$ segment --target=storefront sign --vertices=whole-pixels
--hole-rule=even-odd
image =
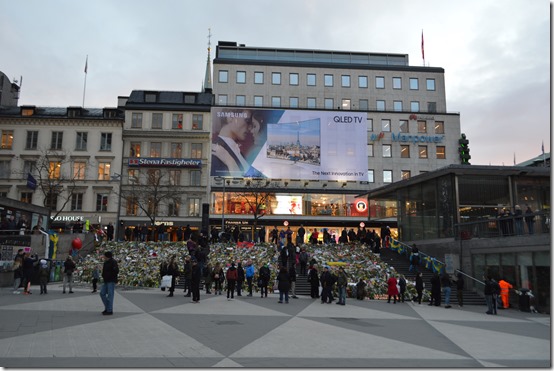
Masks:
[[[130,158],[128,164],[129,167],[167,167],[190,168],[200,168],[202,165],[202,161],[199,159],[193,159],[171,158]]]

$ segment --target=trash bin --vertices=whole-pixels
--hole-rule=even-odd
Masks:
[[[520,311],[526,312],[530,312],[530,296],[528,295],[529,289],[528,289],[523,288],[519,290],[519,307]]]

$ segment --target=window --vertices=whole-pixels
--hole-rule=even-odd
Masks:
[[[236,76],[236,83],[239,84],[245,84],[246,82],[246,72],[244,71],[237,71]]]
[[[191,176],[190,181],[191,181],[190,184],[192,186],[201,186],[201,171],[196,170],[192,170],[190,173]]]
[[[299,77],[298,73],[290,73],[289,76],[289,85],[293,85],[295,86],[299,85]]]
[[[402,101],[393,101],[393,110],[398,112],[402,111]]]
[[[376,103],[376,107],[378,111],[385,111],[386,107],[385,102],[384,100],[377,100]]]
[[[61,150],[62,148],[63,136],[63,132],[52,132],[51,143],[51,145],[50,149],[55,150]]]
[[[27,177],[29,173],[33,174],[36,167],[36,161],[26,160],[25,159],[23,166],[22,179],[27,179]]]
[[[10,178],[11,172],[10,165],[10,161],[8,160],[2,160],[4,161],[0,161],[0,178],[5,179],[6,179]]]
[[[128,169],[128,174],[129,184],[137,184],[139,183],[140,171],[137,169],[130,169],[129,171]]]
[[[182,144],[177,142],[172,142],[170,146],[171,146],[171,157],[174,158],[182,158]]]
[[[183,114],[179,114],[175,113],[173,114],[172,115],[172,129],[182,129],[183,127]]]
[[[96,211],[102,211],[106,212],[107,211],[108,203],[108,195],[106,194],[97,194],[96,201]]]
[[[426,87],[428,91],[435,91],[435,79],[426,79]]]
[[[80,161],[75,161],[73,164],[73,179],[76,180],[83,180],[85,179],[86,171],[86,162]]]
[[[333,80],[333,75],[325,74],[324,77],[324,86],[327,87],[333,87],[334,83]]]
[[[387,119],[382,119],[381,121],[382,131],[386,132],[390,132],[391,130],[391,121]]]
[[[369,144],[368,143],[367,148],[368,157],[374,157],[374,148],[373,144]]]
[[[316,108],[316,98],[307,98],[307,108]]]
[[[272,100],[272,107],[281,107],[281,97],[273,97],[271,98]]]
[[[307,86],[316,86],[316,74],[307,74]]]
[[[361,88],[368,88],[368,77],[366,76],[358,76],[358,87]]]
[[[392,183],[393,178],[392,175],[392,170],[383,170],[383,183]]]
[[[401,133],[409,133],[409,121],[407,120],[400,120],[399,123],[399,128]]]
[[[163,123],[163,114],[161,113],[152,113],[152,129],[162,129]]]
[[[331,110],[334,109],[334,99],[332,98],[325,98],[324,103],[325,109]]]
[[[58,194],[54,192],[50,192],[52,193],[47,194],[45,198],[45,204],[44,206],[52,210],[53,211],[57,211],[58,195]]]
[[[181,185],[181,171],[179,170],[170,170],[169,173],[169,184],[172,186],[177,186]]]
[[[73,193],[71,199],[71,211],[81,211],[83,210],[82,205],[83,207],[83,194],[81,193]]]
[[[202,143],[191,143],[191,158],[194,159],[201,159],[202,157]]]
[[[418,133],[427,133],[427,125],[426,121],[420,120],[418,122],[417,120],[418,129]]]
[[[21,192],[21,194],[20,201],[26,203],[32,204],[32,199],[33,193],[31,192]],[[2,197],[7,197],[5,196],[4,196]]]
[[[100,151],[111,151],[112,141],[112,133],[101,133],[101,140],[100,147]]]
[[[2,130],[1,147],[3,149],[12,149],[13,141],[13,131],[11,130]]]
[[[290,97],[289,100],[289,107],[294,108],[298,108],[299,104],[299,98],[297,97]]]
[[[201,204],[201,199],[199,198],[190,198],[188,204],[188,216],[198,217],[200,216]]]
[[[168,216],[179,216],[180,204],[180,200],[176,198],[175,199],[171,199],[168,204]]]
[[[368,131],[372,132],[373,130],[373,119],[367,119],[367,125]]]
[[[410,146],[408,145],[401,145],[400,157],[403,158],[410,158]]]
[[[76,135],[76,145],[75,150],[80,151],[86,151],[87,149],[88,132],[77,132]]]
[[[369,106],[368,101],[367,99],[360,99],[359,102],[359,109],[362,110],[369,110]]]
[[[436,149],[436,158],[439,159],[446,159],[445,150],[445,146],[437,146]]]
[[[375,79],[375,84],[377,89],[384,89],[385,87],[385,78],[381,76],[377,76]]]
[[[431,113],[436,113],[436,102],[427,102],[427,111]]]
[[[262,107],[263,105],[263,96],[254,96],[254,106],[258,107]]]
[[[142,128],[142,113],[132,113],[131,129],[132,128]]]
[[[384,145],[382,145],[382,153],[384,158],[388,158],[392,157],[392,146],[388,144]]]
[[[419,102],[415,101],[412,101],[410,104],[410,108],[412,112],[419,112],[420,106],[419,107]]]
[[[418,78],[410,78],[409,81],[410,86],[410,90],[419,90],[419,85]]]
[[[157,158],[161,157],[162,142],[153,142],[151,143],[150,144],[150,157],[157,157]]]
[[[425,159],[428,158],[428,153],[427,146],[418,146],[419,158]]]
[[[402,79],[399,77],[393,77],[393,89],[402,89]]]
[[[372,169],[368,169],[368,182],[370,183],[374,183],[374,170]]]
[[[161,170],[159,169],[148,169],[146,174],[147,178],[146,180],[146,184],[150,186],[156,186],[160,184],[161,176]]]
[[[139,142],[131,142],[130,149],[130,157],[141,157],[141,143]]]
[[[61,162],[59,161],[50,161],[49,164],[49,171],[48,178],[51,179],[58,179],[60,178],[61,170]]]
[[[246,104],[246,96],[242,95],[237,95],[236,98],[236,106],[245,106]]]
[[[192,130],[203,130],[203,117],[205,117],[201,114],[193,114],[192,117]]]
[[[275,85],[280,85],[281,83],[281,73],[277,72],[273,72],[272,75],[272,84]]]
[[[342,109],[345,110],[350,110],[351,108],[351,100],[349,99],[342,99],[341,106]]]
[[[22,116],[32,116],[34,113],[34,108],[22,108],[21,113]]]
[[[351,82],[350,75],[342,75],[341,78],[341,87],[349,87],[351,86]]]
[[[401,179],[404,180],[409,179],[411,176],[411,171],[407,170],[401,170]]]
[[[440,121],[435,121],[435,134],[443,134],[445,133],[444,128],[444,122]]]
[[[218,81],[221,83],[228,83],[228,71],[226,70],[220,70],[218,74]]]
[[[35,150],[37,149],[38,139],[38,131],[27,131],[26,145],[26,149],[29,150]]]
[[[126,199],[126,215],[133,216],[137,216],[138,214],[138,202],[136,198],[131,196]]]
[[[111,164],[107,162],[100,162],[98,165],[98,180],[110,180],[110,174]]]
[[[227,95],[218,95],[218,104],[221,105],[227,105],[228,99]]]
[[[148,103],[156,102],[157,98],[157,94],[153,93],[145,93],[145,102],[150,102]]]
[[[264,73],[262,72],[254,72],[254,83],[257,84],[263,84],[264,82]]]

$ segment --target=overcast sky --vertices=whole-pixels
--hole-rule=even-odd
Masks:
[[[422,66],[421,33],[424,32],[426,65],[445,68],[447,110],[461,113],[461,129],[469,139],[473,164],[510,165],[524,161],[541,154],[542,142],[546,153],[550,151],[551,138],[550,103],[550,2],[546,0],[428,0],[386,0],[378,1],[356,0],[249,0],[245,1],[205,0],[196,1],[174,0],[96,0],[92,1],[56,0],[0,0],[0,70],[12,80],[24,76],[19,104],[66,107],[82,105],[85,59],[88,54],[85,107],[116,107],[118,96],[128,96],[133,89],[184,91],[200,91],[205,73],[209,27],[212,34],[212,59],[218,41],[236,41],[248,46],[374,52],[403,53],[409,55],[411,65]]]

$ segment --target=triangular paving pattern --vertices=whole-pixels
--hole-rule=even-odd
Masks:
[[[227,358],[224,359],[216,364],[215,363],[212,367],[218,368],[222,367],[221,368],[227,367],[225,368],[234,368],[243,367],[243,366]]]
[[[302,317],[320,317],[324,318],[335,317],[341,317],[365,319],[403,319],[408,320],[419,319],[412,317],[388,312],[384,310],[365,308],[350,305],[346,311],[343,306],[333,304],[321,304],[319,300],[318,300],[296,315]]]
[[[482,313],[454,308],[446,309],[442,307],[437,307],[425,305],[419,306],[414,305],[413,308],[421,317],[427,320],[462,321],[478,321],[489,322],[493,321],[502,322],[524,322],[524,320],[511,318],[499,315],[489,315],[485,314],[486,308],[487,307],[483,306]]]

